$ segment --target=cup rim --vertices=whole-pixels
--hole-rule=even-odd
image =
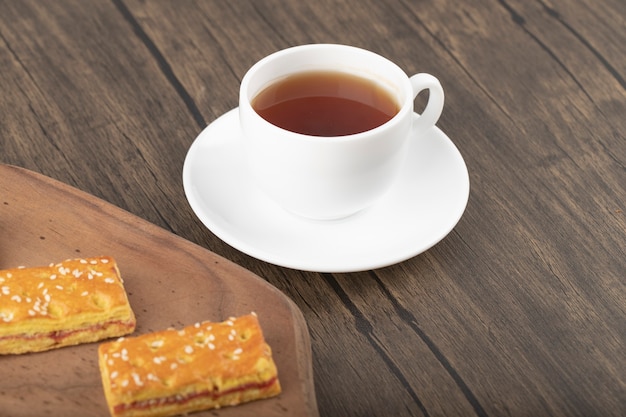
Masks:
[[[405,71],[392,61],[376,52],[350,45],[327,43],[314,43],[293,46],[273,52],[258,61],[244,74],[240,86],[239,103],[240,107],[245,106],[250,114],[271,129],[276,129],[281,132],[287,132],[295,138],[320,142],[332,141],[337,142],[356,141],[371,135],[377,135],[382,130],[391,129],[406,117],[406,112],[413,112],[413,105],[414,99],[409,78]],[[252,106],[248,93],[249,85],[256,72],[273,60],[305,50],[327,49],[329,48],[351,50],[357,53],[369,55],[384,62],[402,76],[401,88],[406,91],[406,95],[397,113],[389,120],[383,124],[365,131],[348,135],[332,136],[319,136],[303,134],[282,128],[266,120],[257,113]]]

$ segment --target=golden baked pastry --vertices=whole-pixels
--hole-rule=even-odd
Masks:
[[[275,396],[281,392],[276,367],[256,316],[252,313],[238,318],[231,318],[221,323],[203,322],[188,326],[181,330],[171,329],[105,343],[99,345],[99,363],[105,395],[111,415],[115,417],[142,417],[169,416],[225,406]]]
[[[17,268],[0,271],[0,354],[16,354],[41,351],[125,335],[134,331],[136,322],[128,300],[118,268],[113,258],[103,256],[83,259],[73,259],[43,267]]]

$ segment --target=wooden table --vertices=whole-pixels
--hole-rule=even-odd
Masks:
[[[398,0],[302,1],[160,1],[0,0],[0,162],[25,167],[88,192],[206,248],[254,272],[289,296],[301,309],[310,329],[316,396],[321,416],[502,416],[626,416],[626,3],[621,0],[582,1],[562,0],[489,0],[416,2]],[[471,184],[469,203],[460,223],[445,239],[425,253],[395,265],[372,271],[341,274],[306,272],[279,267],[251,257],[230,247],[202,225],[186,201],[180,174],[188,148],[206,125],[237,105],[239,81],[248,68],[262,57],[287,46],[320,42],[343,43],[371,49],[393,60],[409,73],[428,72],[440,78],[446,92],[446,105],[438,126],[453,140],[467,163]]]

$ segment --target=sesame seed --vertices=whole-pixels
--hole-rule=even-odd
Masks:
[[[118,375],[119,374],[118,371],[114,371],[110,374],[110,378],[113,379],[115,379]]]
[[[59,290],[63,290],[64,288],[64,287],[60,285],[56,285],[55,288]]]
[[[102,260],[101,258],[101,262],[104,264],[107,264],[109,261],[109,259],[104,258]]]
[[[156,340],[152,341],[150,346],[153,348],[159,348],[163,346],[164,342],[163,340]]]
[[[92,280],[93,278],[93,276],[91,272],[89,272],[87,276],[89,280]]]
[[[131,373],[131,377],[132,377],[136,385],[141,386],[143,386],[143,383],[139,375],[135,373]]]
[[[39,283],[37,288],[40,289],[45,285],[43,284],[45,283],[41,282]]]
[[[19,303],[21,302],[21,298],[20,296],[16,294],[11,297],[11,301],[12,300],[16,302]]]
[[[115,281],[114,279],[109,277],[110,278],[107,278],[103,281],[106,283],[114,283]]]
[[[200,323],[198,322],[194,324],[194,326],[195,328],[199,328],[200,327]]]
[[[193,352],[193,348],[191,346],[187,345],[184,349],[185,353],[190,354],[194,353]]]
[[[6,286],[2,286],[1,288],[2,294],[7,295],[9,295],[10,291],[10,287]]]
[[[107,362],[107,363],[109,366],[113,366],[114,365],[114,361],[111,359],[110,358]]]
[[[87,291],[83,291],[81,294],[81,296],[86,296],[90,293]]]
[[[37,313],[31,309],[29,309],[28,312],[29,316],[33,316]]]
[[[125,338],[125,337],[119,337],[117,340],[117,342],[121,342],[126,339]]]
[[[33,300],[29,297],[25,297],[27,298],[25,299],[27,303],[31,303],[32,301]]]
[[[72,271],[72,275],[76,278],[79,278],[83,273],[83,272],[77,269],[75,269]]]
[[[234,341],[235,338],[234,337],[232,334],[229,334],[228,338],[230,341]]]
[[[96,260],[92,260],[91,259],[90,264],[95,265],[99,262]]]
[[[233,353],[236,355],[240,355],[243,351],[243,349],[242,348],[239,348],[235,349]]]
[[[257,313],[253,311],[250,313],[250,314],[255,317],[257,317]]]
[[[178,364],[176,363],[171,363],[170,368],[172,370],[176,369],[178,366]]]
[[[234,324],[233,320],[231,319],[228,320],[224,323],[229,326],[233,326]]]
[[[168,359],[164,356],[153,357],[153,362],[158,365],[159,365]]]
[[[8,322],[12,321],[14,317],[14,313],[12,312],[0,312],[0,318],[1,316],[4,322]]]
[[[214,350],[215,349],[215,345],[212,343],[208,343],[208,347],[210,350]]]
[[[57,275],[55,274],[51,274],[49,278],[51,280],[55,280],[57,277]]]
[[[87,261],[85,259],[81,259],[78,261],[82,264],[87,264]]]
[[[129,385],[129,381],[128,380],[124,380],[121,382],[121,386],[123,387],[127,387]]]

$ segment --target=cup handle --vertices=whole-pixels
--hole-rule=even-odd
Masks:
[[[410,81],[413,89],[413,98],[415,99],[420,92],[426,89],[429,89],[429,100],[422,114],[416,118],[413,122],[414,129],[426,129],[435,125],[439,118],[442,112],[444,103],[444,93],[441,85],[437,78],[429,74],[424,73],[420,73],[410,77]]]

